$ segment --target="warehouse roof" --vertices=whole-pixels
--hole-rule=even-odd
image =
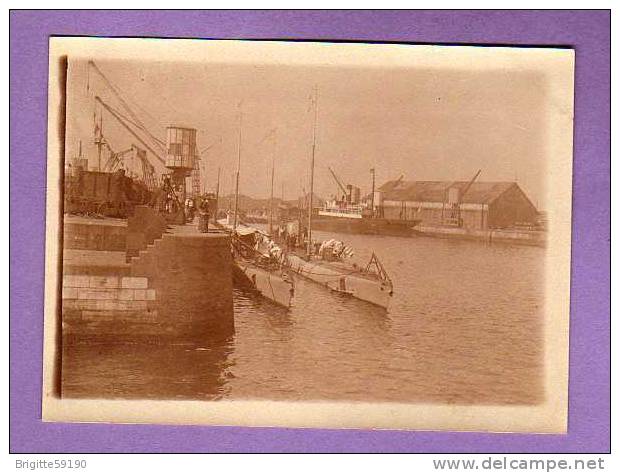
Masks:
[[[403,181],[396,180],[389,181],[380,187],[379,190],[384,191],[384,200],[403,201],[428,202],[442,202],[446,201],[448,189],[452,187],[457,187],[463,190],[467,185],[469,181]],[[489,204],[495,200],[508,190],[514,186],[519,186],[514,182],[474,182],[461,201],[465,203]]]

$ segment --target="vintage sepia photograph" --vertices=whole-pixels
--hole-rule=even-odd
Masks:
[[[512,432],[566,432],[567,401],[574,52],[570,49],[342,43],[55,37],[50,41],[46,279],[43,419],[47,421],[130,422],[264,426],[470,430]]]

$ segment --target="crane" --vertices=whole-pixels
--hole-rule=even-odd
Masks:
[[[481,170],[479,169],[472,179],[468,182],[464,189],[461,192],[461,196],[460,194],[461,200],[464,196],[469,190],[474,182],[478,177],[481,173]]]
[[[110,152],[109,158],[104,166],[103,171],[106,172],[110,171],[111,172],[115,171],[119,165],[123,163],[123,157],[134,150],[134,146],[122,151],[118,152],[114,152],[106,141],[106,145]]]
[[[124,99],[119,91],[114,85],[97,66],[93,61],[88,61],[88,80],[90,80],[90,71],[92,70],[97,73],[112,92],[129,116],[125,115],[119,110],[107,103],[98,94],[94,97],[95,103],[100,105],[117,120],[122,127],[126,130],[165,167],[170,169],[164,157],[167,153],[166,144],[151,133],[140,120]],[[155,169],[151,162],[147,160],[146,151],[137,149],[137,156],[141,163],[144,183],[151,191],[157,187]],[[177,209],[182,209],[182,205],[179,201],[174,188],[170,184],[172,179],[177,181],[182,178],[183,199],[185,195],[185,174],[175,173],[176,168],[165,181],[169,184],[166,192],[172,193]],[[95,142],[98,146],[99,164],[101,170],[101,151],[103,146],[108,146],[102,135],[102,117],[99,125],[95,124]],[[112,160],[111,166],[118,165],[117,158]],[[184,224],[184,214],[180,210],[181,219]],[[89,90],[90,84],[89,82],[86,89]],[[146,142],[145,137],[152,143]],[[179,210],[175,213],[179,216]]]
[[[328,166],[328,168],[337,184],[342,191],[345,196],[347,195],[347,191],[345,187],[340,181],[335,173],[332,169],[332,168]]]
[[[165,159],[156,151],[148,144],[126,123],[126,119],[124,119],[120,113],[104,101],[98,96],[95,96],[95,101],[100,104],[127,130],[143,145],[163,164],[165,164]]]
[[[152,164],[147,160],[145,151],[134,145],[127,149],[119,152],[114,151],[106,141],[105,144],[110,152],[110,156],[104,167],[104,172],[115,172],[121,164],[126,164],[123,158],[126,155],[135,151],[134,158],[138,158],[140,166],[137,177],[144,183],[149,190],[153,190],[157,185],[155,174],[155,170]],[[126,165],[125,170],[130,171]]]
[[[136,147],[136,155],[140,161],[141,165],[143,178],[142,179],[144,183],[151,192],[157,187],[157,180],[155,174],[155,169],[146,157],[146,152],[143,150],[141,150]]]
[[[87,65],[88,69],[88,78],[87,89],[90,89],[90,73],[91,69],[97,73],[127,111],[133,120],[126,119],[149,136],[162,150],[165,149],[165,143],[150,133],[143,123],[125,100],[118,89],[99,68],[92,60],[89,60]]]
[[[463,198],[467,193],[470,189],[474,182],[478,177],[481,173],[480,168],[470,181],[459,191],[458,191],[457,198],[452,202],[448,194],[449,205],[450,203],[449,212],[449,216],[444,222],[454,226],[462,227],[463,223],[461,216],[461,206]]]
[[[106,167],[116,167],[121,156],[129,152],[135,147],[137,150],[136,155],[140,161],[142,170],[142,180],[149,190],[153,190],[157,185],[157,179],[155,176],[155,168],[149,161],[146,156],[146,152],[142,152],[134,145],[131,149],[123,151],[119,153],[114,152],[101,133],[101,125],[99,130],[99,143],[107,147],[111,155]],[[152,148],[126,123],[121,115],[112,107],[96,95],[95,100],[99,103],[127,130],[159,160],[163,165],[166,161]]]

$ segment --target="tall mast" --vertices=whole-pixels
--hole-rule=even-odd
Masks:
[[[238,218],[238,209],[239,187],[239,181],[240,167],[241,157],[242,121],[242,113],[240,109],[239,113],[238,146],[238,159],[236,175],[235,193],[234,210],[233,231],[233,235],[236,230]]]
[[[103,122],[102,120],[103,116],[101,113],[99,122],[97,142],[98,158],[98,172],[102,172],[101,161],[102,156],[103,136],[103,132],[102,128],[103,126]]]
[[[313,136],[310,175],[310,193],[308,201],[308,231],[307,252],[307,256],[312,255],[312,220],[313,198],[314,169],[316,144],[316,133],[318,109],[318,88],[315,84],[314,109]]]
[[[273,233],[273,210],[274,188],[274,175],[275,163],[276,145],[277,141],[276,129],[274,129],[273,148],[272,156],[271,179],[270,207],[269,220],[269,234],[272,235]]]
[[[221,167],[218,167],[217,181],[216,188],[216,192],[215,209],[213,214],[214,216],[214,222],[218,221],[217,220],[217,214],[219,206],[219,201],[220,181],[220,177]]]
[[[372,182],[371,203],[371,216],[374,217],[375,215],[375,208],[374,204],[375,194],[375,168],[373,167],[370,171],[372,175]]]

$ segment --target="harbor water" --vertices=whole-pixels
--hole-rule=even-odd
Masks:
[[[544,248],[485,244],[476,242],[418,237],[365,236],[314,232],[317,239],[335,237],[356,248],[355,260],[362,264],[375,250],[394,282],[394,297],[389,311],[329,291],[309,281],[297,278],[292,308],[288,311],[239,288],[234,291],[235,335],[226,341],[151,345],[105,342],[63,346],[63,396],[90,398],[332,400],[481,404],[533,404],[543,401],[543,356]]]

